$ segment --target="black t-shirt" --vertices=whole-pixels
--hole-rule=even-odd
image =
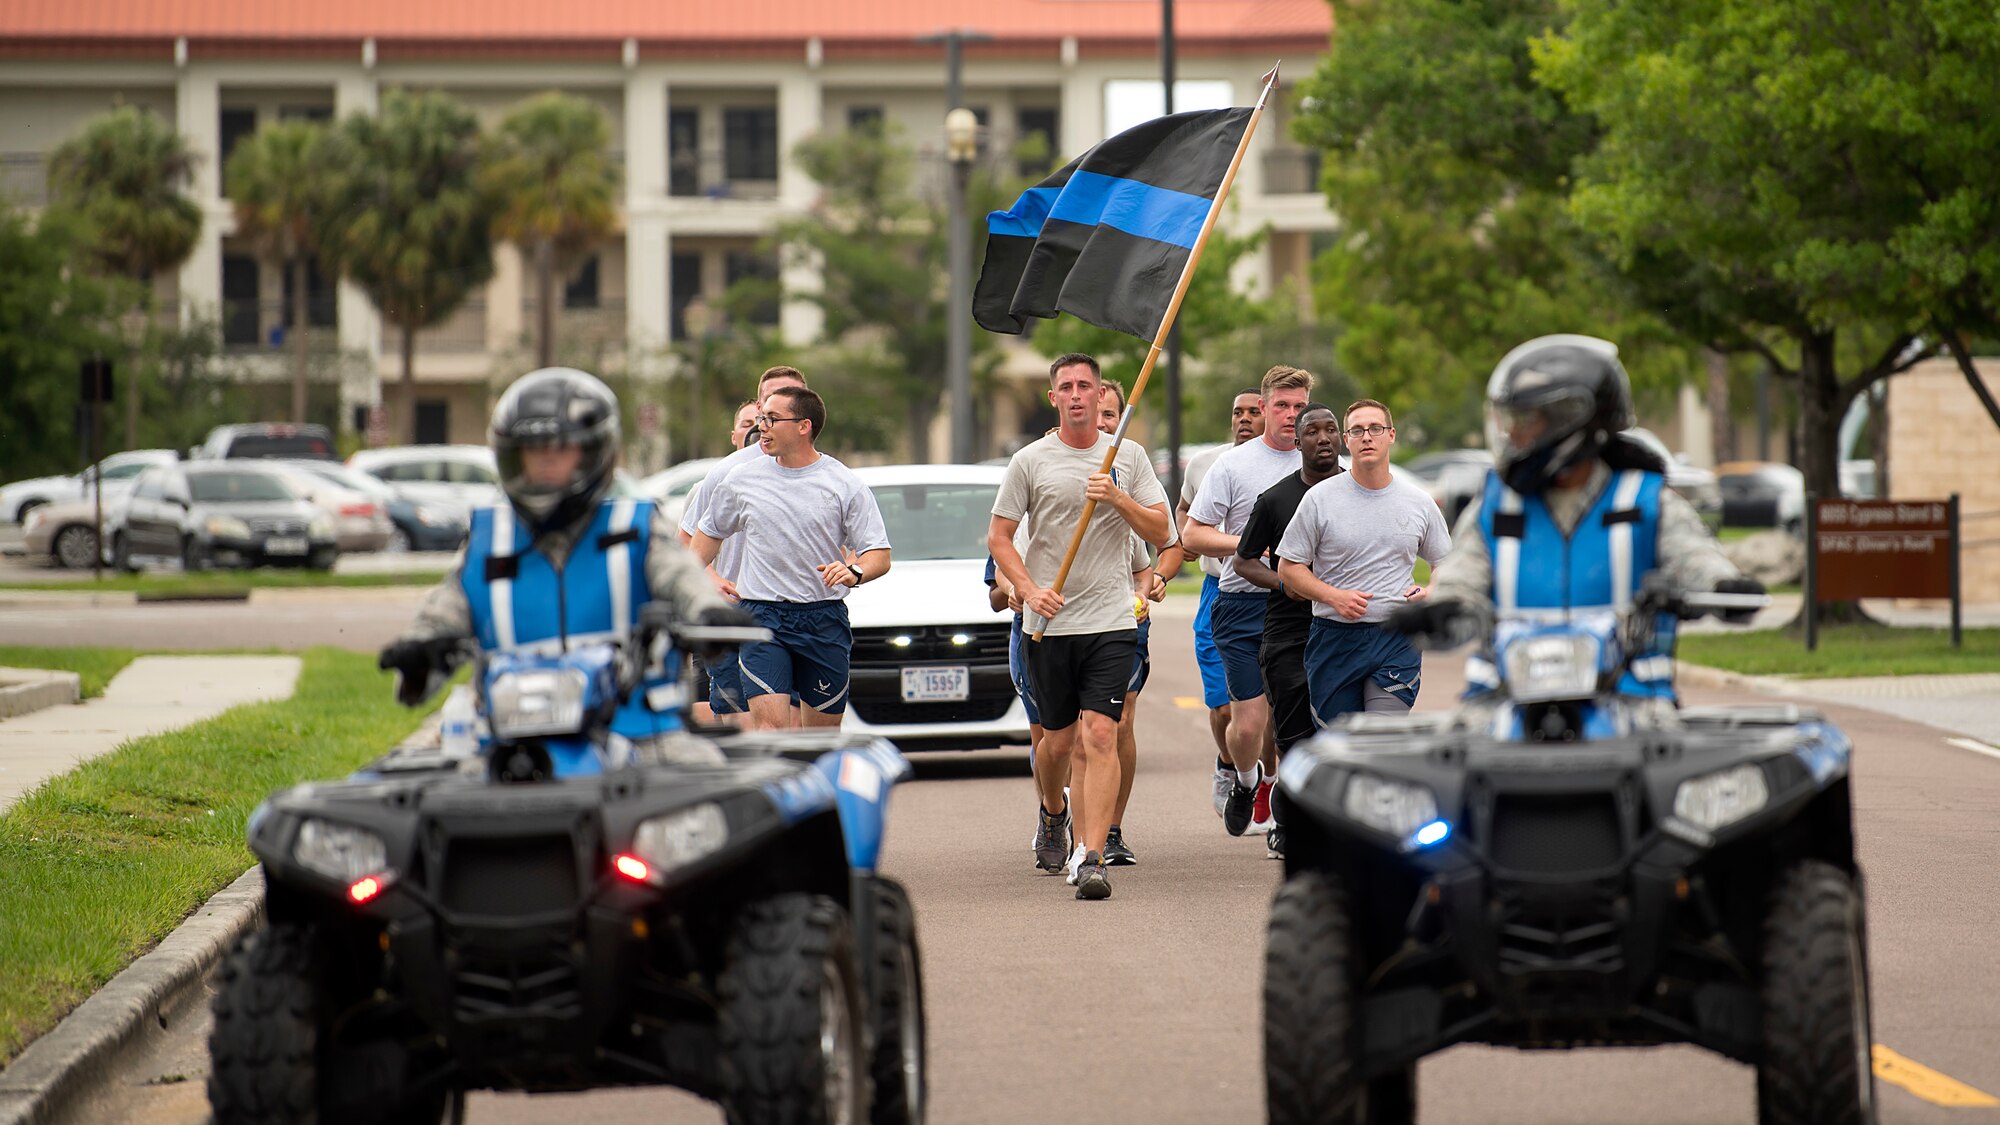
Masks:
[[[1262,560],[1275,571],[1279,565],[1276,550],[1308,490],[1302,473],[1293,473],[1259,494],[1239,539],[1238,557]],[[1267,638],[1284,643],[1303,644],[1309,632],[1312,615],[1311,603],[1274,591],[1267,600],[1265,630]]]

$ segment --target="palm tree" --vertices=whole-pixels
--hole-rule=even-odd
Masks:
[[[268,258],[278,261],[292,281],[291,329],[293,346],[292,417],[295,422],[305,422],[307,389],[308,266],[324,194],[320,189],[319,149],[328,130],[314,121],[287,121],[264,126],[237,146],[227,165],[227,177],[235,210],[238,233],[253,241]]]
[[[556,278],[568,275],[617,224],[616,199],[622,177],[609,152],[610,121],[601,108],[584,99],[552,90],[523,102],[505,118],[491,142],[482,180],[498,204],[493,233],[528,250],[535,271],[537,302],[537,365],[553,364]]]
[[[176,268],[191,255],[203,227],[202,211],[180,191],[190,176],[195,158],[175,129],[148,111],[124,105],[90,120],[79,134],[53,151],[50,164],[51,207],[77,216],[91,233],[93,254],[106,272],[133,278],[145,286],[143,304],[149,337],[155,331],[158,305],[151,279],[159,272]],[[126,448],[136,448],[141,395],[136,361],[126,381]]]
[[[447,319],[492,274],[491,235],[493,207],[477,181],[481,147],[478,120],[462,105],[443,93],[392,91],[384,97],[379,116],[350,115],[326,139],[328,204],[316,242],[327,259],[364,290],[383,318],[401,330],[401,408],[408,441],[415,441],[414,343],[416,331]]]

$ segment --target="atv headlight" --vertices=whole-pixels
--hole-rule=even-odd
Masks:
[[[726,843],[729,834],[726,816],[718,804],[709,802],[642,821],[635,834],[632,851],[647,862],[655,872],[666,873],[691,864],[717,851]]]
[[[309,817],[301,824],[293,844],[292,855],[295,862],[308,869],[344,884],[351,884],[365,876],[380,876],[389,871],[385,843],[375,832]]]
[[[1602,650],[1598,638],[1584,634],[1563,633],[1521,638],[1506,648],[1504,660],[1508,693],[1516,701],[1525,703],[1589,698],[1596,693]]]
[[[1711,832],[1736,822],[1762,809],[1768,803],[1769,793],[1763,769],[1753,762],[1684,781],[1677,788],[1674,803],[1674,815],[1683,821]]]
[[[1364,773],[1355,773],[1348,782],[1343,798],[1343,811],[1350,819],[1384,833],[1405,840],[1438,819],[1435,797],[1427,787]]]
[[[495,738],[505,740],[537,735],[574,734],[581,730],[588,679],[582,669],[564,668],[503,673],[495,677],[489,687],[489,725]]]

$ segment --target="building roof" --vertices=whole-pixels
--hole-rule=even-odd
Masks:
[[[1073,36],[1085,48],[1157,49],[1160,5],[1146,0],[738,0],[703,4],[688,0],[342,0],[338,3],[261,0],[8,0],[0,5],[0,46],[66,54],[188,40],[191,52],[256,44],[355,44],[367,38],[428,53],[444,47],[468,54],[511,53],[521,47],[580,49],[636,40],[646,55],[788,50],[816,38],[830,54],[896,52],[917,37],[950,28],[978,29],[994,38],[981,54],[1040,53]],[[1265,47],[1323,49],[1333,25],[1328,0],[1180,0],[1175,6],[1176,38],[1184,48],[1200,53]]]

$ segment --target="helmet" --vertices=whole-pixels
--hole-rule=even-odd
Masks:
[[[543,368],[521,377],[505,391],[493,412],[489,433],[503,488],[515,510],[537,533],[568,525],[592,511],[611,486],[620,444],[620,422],[617,398],[605,384],[586,372],[569,368]],[[523,450],[570,446],[582,451],[578,466],[566,481],[552,485],[533,485],[526,475]]]
[[[1495,368],[1487,389],[1486,435],[1499,477],[1509,488],[1524,494],[1538,493],[1573,467],[1599,455],[1617,433],[1635,424],[1629,379],[1617,356],[1616,344],[1583,335],[1550,335],[1531,340],[1511,350]]]

